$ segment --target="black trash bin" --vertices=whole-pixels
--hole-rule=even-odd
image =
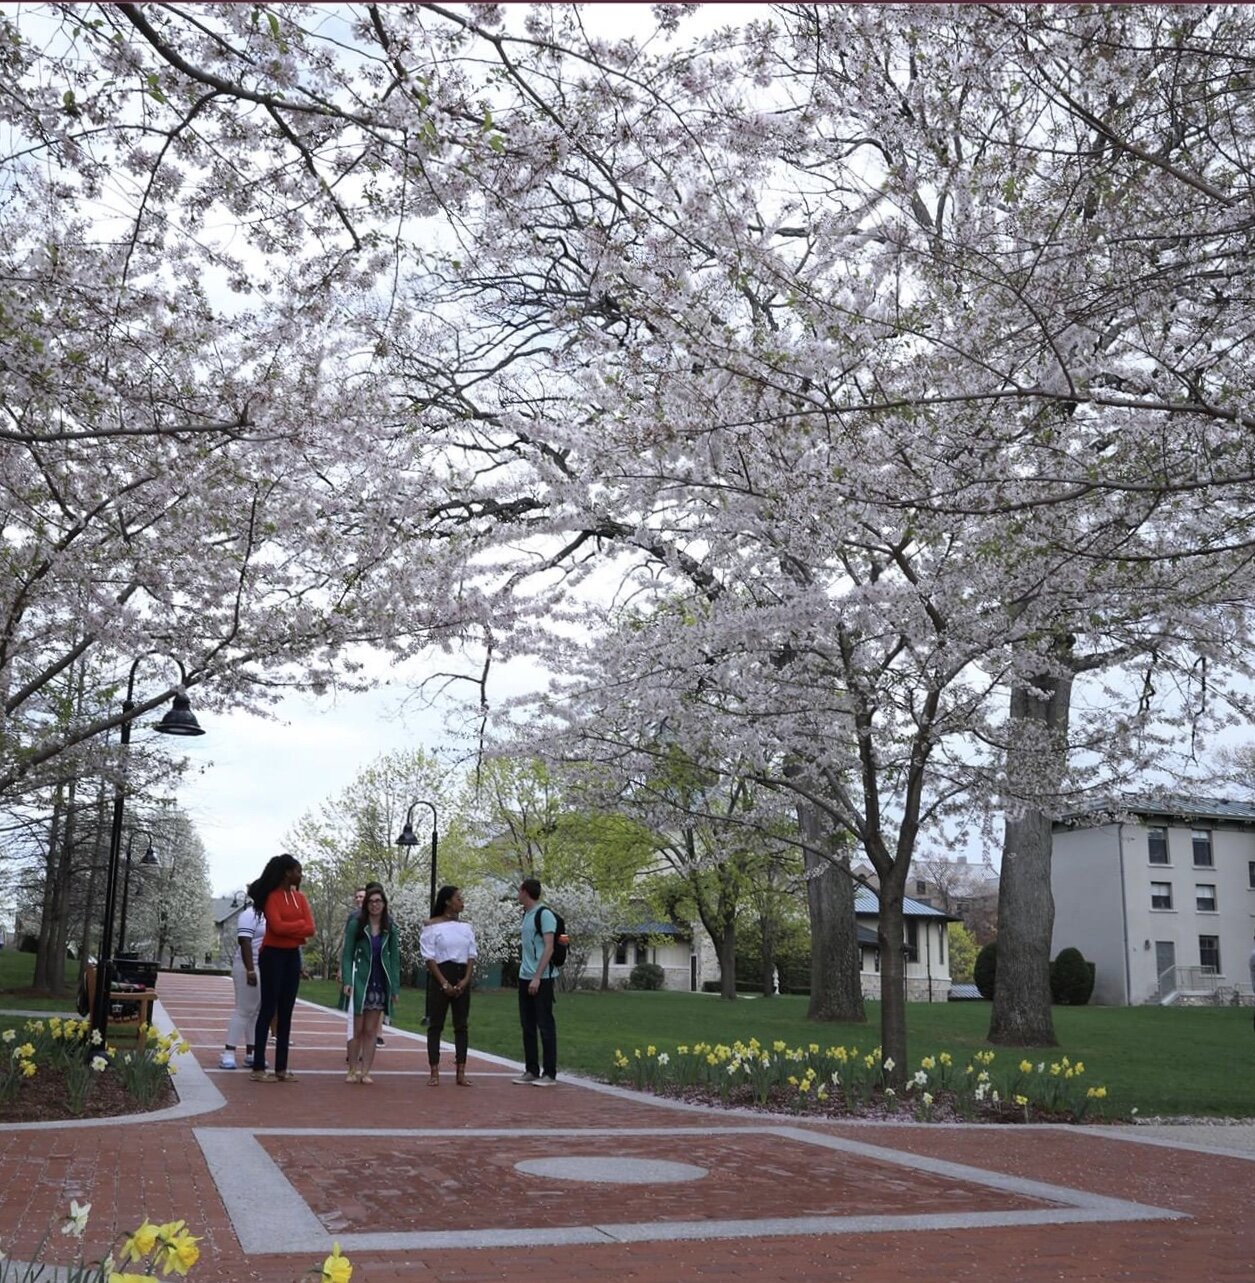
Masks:
[[[138,985],[151,989],[156,988],[159,965],[156,961],[141,960],[133,956],[124,955],[114,958],[112,972],[114,981]]]

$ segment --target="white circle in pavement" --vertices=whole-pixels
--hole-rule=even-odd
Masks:
[[[707,1175],[707,1169],[691,1164],[658,1160],[611,1157],[568,1157],[524,1160],[515,1164],[516,1170],[528,1174],[551,1178],[575,1181],[626,1184],[676,1183],[701,1179]]]

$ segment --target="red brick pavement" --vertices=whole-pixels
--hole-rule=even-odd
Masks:
[[[0,1244],[13,1259],[27,1259],[73,1197],[94,1204],[87,1244],[93,1253],[143,1218],[184,1217],[203,1240],[192,1283],[288,1283],[321,1258],[326,1243],[311,1241],[308,1253],[245,1255],[193,1128],[262,1129],[258,1142],[330,1233],[445,1229],[467,1234],[487,1225],[517,1230],[517,1248],[351,1250],[355,1283],[548,1279],[569,1283],[607,1274],[620,1280],[747,1279],[892,1283],[909,1278],[1103,1281],[1248,1283],[1255,1278],[1255,1165],[1220,1155],[1147,1146],[1067,1129],[810,1126],[807,1131],[1184,1213],[1184,1219],[1128,1221],[558,1246],[528,1245],[542,1227],[837,1214],[1032,1211],[1051,1201],[783,1139],[761,1131],[763,1120],[677,1111],[567,1085],[546,1094],[512,1085],[504,1068],[472,1057],[473,1090],[427,1089],[422,1044],[395,1034],[379,1054],[374,1088],[343,1083],[343,1020],[311,1008],[298,1007],[292,1068],[309,1071],[295,1084],[253,1084],[244,1073],[214,1070],[230,997],[229,983],[211,978],[162,976],[162,1003],[225,1098],[222,1108],[195,1118],[49,1130],[0,1129]],[[556,1145],[513,1135],[524,1099],[529,1117],[563,1129],[661,1129],[658,1136],[592,1134],[560,1140],[571,1154],[648,1156],[702,1165],[711,1175],[690,1184],[623,1186],[524,1179],[513,1166]],[[70,1261],[73,1243],[54,1232],[44,1257]],[[325,1135],[274,1133],[274,1128],[313,1128]],[[409,1129],[438,1129],[437,1136],[399,1136]],[[371,1136],[336,1135],[342,1128],[369,1128]]]

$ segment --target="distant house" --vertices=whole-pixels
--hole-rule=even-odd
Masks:
[[[959,919],[910,897],[903,897],[904,935],[903,947],[906,963],[906,995],[908,1001],[946,1002],[951,985],[949,967],[948,924]],[[878,939],[879,899],[873,890],[860,886],[855,890],[855,915],[857,928],[862,991],[865,999],[878,1000],[881,995],[881,956]]]
[[[633,968],[640,963],[653,963],[663,968],[665,989],[700,991],[703,977],[702,955],[698,936],[705,940],[705,932],[698,928],[661,921],[645,921],[628,928],[616,936],[608,972],[610,987],[621,987],[629,978]],[[600,956],[590,957],[585,974],[597,978],[600,974]],[[718,977],[717,963],[712,975]]]
[[[1073,945],[1097,966],[1093,1001],[1114,1005],[1249,999],[1251,989],[1247,964],[1252,945],[1252,916],[1255,912],[1255,802],[1168,795],[1112,802],[1104,811],[1069,817],[1054,825],[1051,883],[1055,906],[1052,954]]]
[[[234,957],[237,945],[236,928],[240,914],[245,906],[245,897],[242,892],[238,892],[229,897],[215,897],[211,903],[214,935],[217,945],[216,963],[225,967],[230,966]]]

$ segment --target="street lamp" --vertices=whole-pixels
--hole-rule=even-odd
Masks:
[[[127,849],[125,855],[125,870],[118,938],[118,954],[127,952],[127,916],[129,897],[129,886],[132,862],[131,855],[135,830],[131,830],[128,835]],[[152,834],[145,830],[138,830],[148,838],[148,845],[140,861],[143,866],[157,866],[159,862],[152,845]]]
[[[433,910],[437,891],[437,857],[438,853],[437,812],[434,804],[424,800],[416,800],[409,808],[402,831],[396,840],[395,845],[411,848],[418,845],[418,839],[413,830],[412,819],[414,808],[420,805],[428,807],[432,811],[433,823],[431,834],[430,891],[430,905],[429,912]]]
[[[430,876],[430,900],[429,913],[434,911],[437,887],[437,857],[438,853],[437,812],[434,804],[425,800],[416,800],[409,807],[402,831],[396,840],[395,845],[412,849],[419,844],[412,825],[412,818],[415,807],[421,805],[428,807],[432,813]],[[421,1024],[426,1025],[429,1019],[431,986],[432,980],[430,973],[426,973],[425,998],[425,1011]]]
[[[99,1046],[106,1040],[112,972],[112,945],[126,788],[125,761],[135,711],[134,684],[137,667],[145,655],[133,661],[129,672],[120,731],[120,772],[114,795],[110,844],[106,880],[104,916],[97,964],[96,985],[91,1015],[92,1034],[99,1034]],[[191,737],[205,734],[191,711],[189,698],[181,685],[173,695],[172,706],[154,728],[160,733]],[[179,663],[181,680],[185,675]]]

